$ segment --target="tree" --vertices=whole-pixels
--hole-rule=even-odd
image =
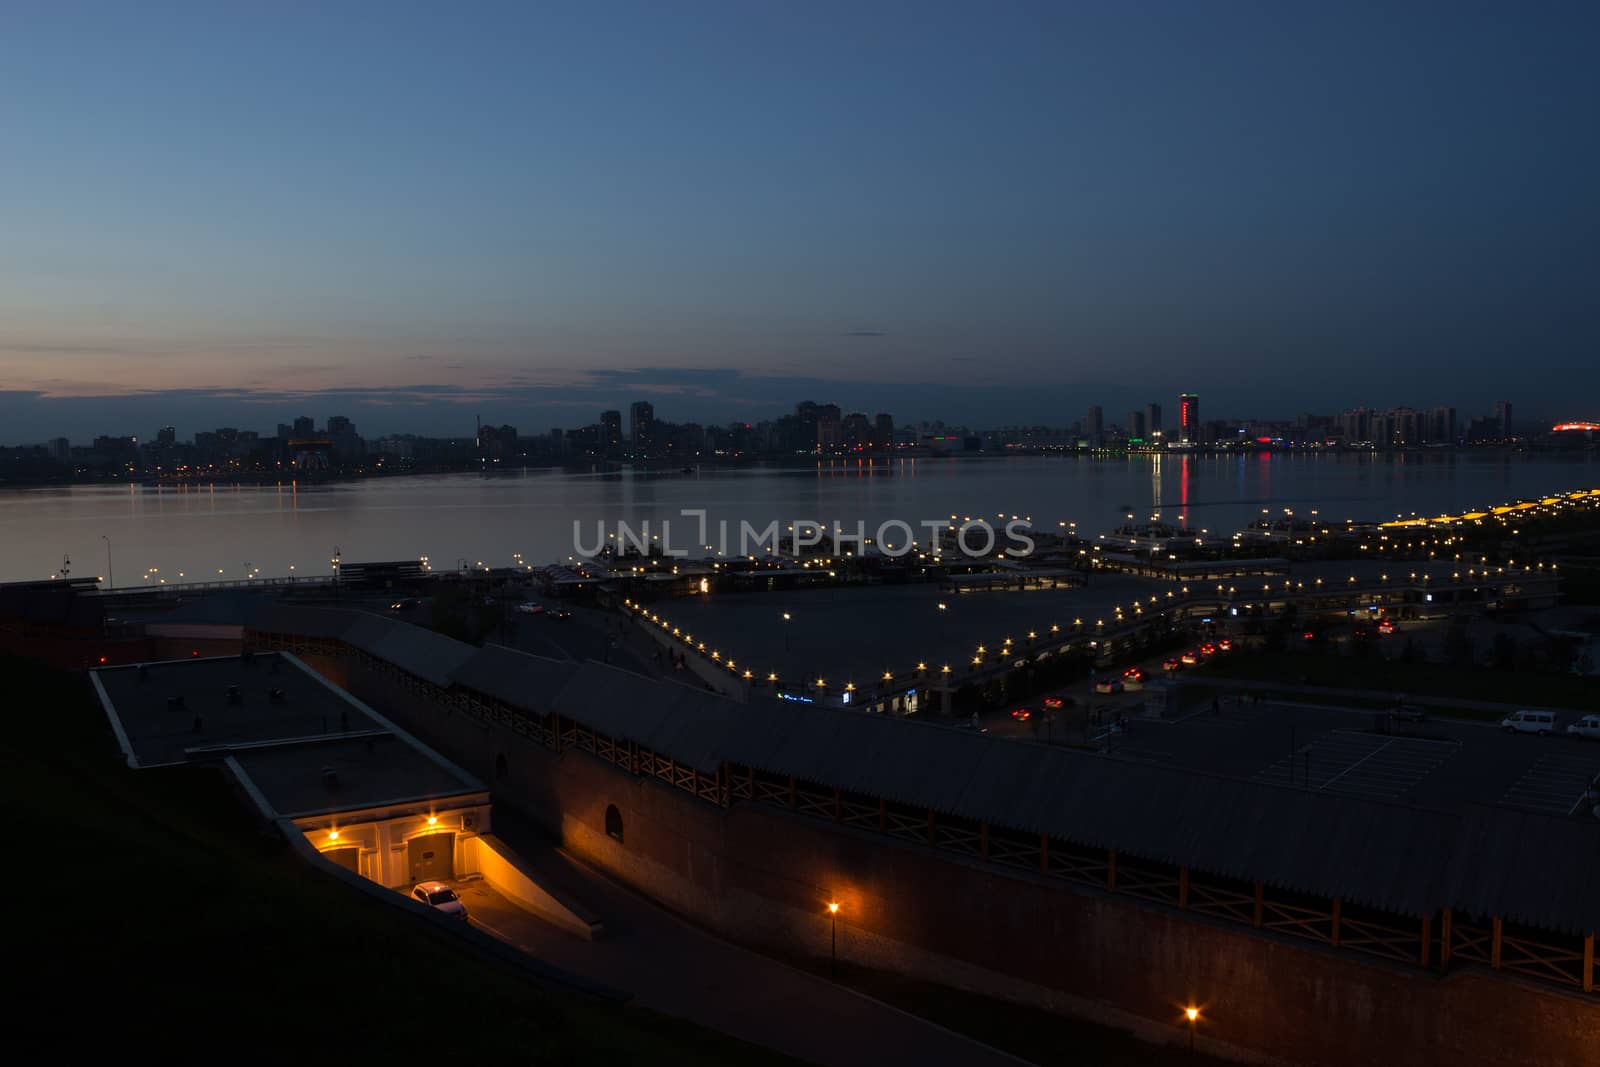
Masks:
[[[1517,648],[1516,643],[1508,634],[1500,633],[1495,636],[1492,645],[1492,653],[1491,664],[1494,669],[1502,671],[1511,671],[1517,669]]]
[[[1451,619],[1444,637],[1444,653],[1446,661],[1456,666],[1468,666],[1472,664],[1474,651],[1464,618],[1457,616]]]

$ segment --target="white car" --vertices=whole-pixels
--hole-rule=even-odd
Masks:
[[[1600,714],[1589,714],[1568,725],[1566,729],[1566,733],[1575,737],[1600,740]]]
[[[531,615],[543,613],[544,608],[541,604],[530,602],[525,602],[517,604],[515,609],[517,612]]]
[[[449,916],[466,921],[469,915],[466,906],[451,887],[439,881],[430,881],[417,884],[412,892],[413,899]]]
[[[1555,726],[1555,713],[1546,711],[1520,710],[1502,720],[1501,725],[1502,729],[1507,732],[1533,733],[1542,736],[1550,735]]]

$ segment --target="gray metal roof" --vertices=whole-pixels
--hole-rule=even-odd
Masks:
[[[1600,928],[1600,825],[1494,808],[1449,813],[1110,758],[1084,751],[1015,741],[859,712],[780,702],[735,703],[675,683],[657,681],[601,664],[552,661],[493,646],[479,650],[384,616],[294,607],[259,613],[252,627],[336,636],[441,685],[458,684],[542,715],[554,712],[618,739],[627,739],[707,773],[729,763],[1096,848],[1414,916],[1429,915],[1442,906],[1579,935]]]
[[[486,645],[456,667],[452,675],[452,682],[510,705],[533,709],[533,705],[559,691],[578,669],[578,664],[569,660],[557,660],[538,656],[497,645]]]

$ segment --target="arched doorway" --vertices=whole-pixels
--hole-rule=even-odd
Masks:
[[[624,841],[624,830],[623,821],[618,808],[614,805],[608,805],[605,815],[605,830],[606,834],[620,842]]]

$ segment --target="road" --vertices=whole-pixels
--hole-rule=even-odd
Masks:
[[[502,808],[495,812],[495,831],[545,879],[558,880],[563,891],[596,913],[604,924],[604,935],[592,942],[577,938],[503,900],[478,882],[459,886],[476,925],[552,965],[633,994],[639,1004],[826,1067],[881,1067],[886,1063],[910,1062],[971,1067],[1016,1067],[1024,1061],[785,964],[722,941],[561,853]],[[849,937],[848,926],[841,925],[840,938]]]

